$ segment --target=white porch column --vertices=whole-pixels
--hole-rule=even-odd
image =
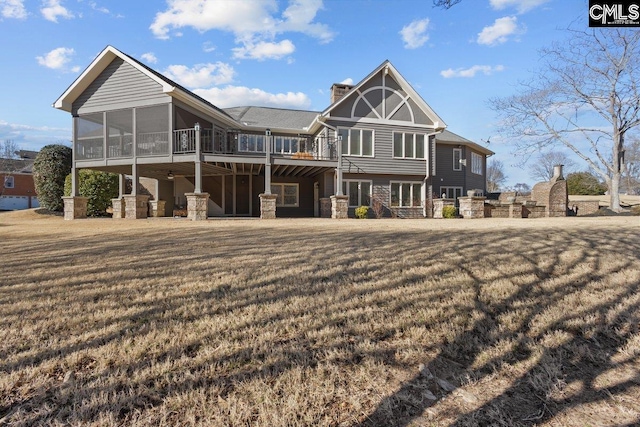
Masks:
[[[271,187],[271,143],[271,130],[266,128],[265,135],[265,144],[266,148],[265,165],[265,189],[263,194],[270,195],[271,193],[270,189]]]
[[[200,124],[196,122],[194,127],[195,131],[195,150],[196,148],[195,157],[195,184],[194,193],[198,194],[202,193],[202,182],[201,159],[201,145]]]
[[[138,194],[139,178],[138,169],[135,157],[132,166],[132,183],[131,196],[132,194],[134,196]]]
[[[338,155],[337,178],[337,186],[335,194],[338,196],[343,196],[342,187],[343,180],[342,163],[342,136],[338,134],[337,139],[337,151]]]

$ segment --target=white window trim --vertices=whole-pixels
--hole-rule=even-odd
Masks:
[[[346,130],[348,135],[346,144],[349,152],[348,153],[342,152],[342,156],[359,157],[364,157],[371,158],[375,157],[375,131],[372,129],[361,128],[357,128],[337,127],[337,134],[340,135],[340,130]],[[363,153],[363,131],[370,131],[372,136],[371,142],[372,144],[372,155],[356,154],[350,154],[351,142],[350,140],[352,131],[360,131],[360,152]],[[344,140],[341,141],[344,143]]]
[[[472,161],[471,170],[472,174],[483,175],[483,172],[482,157],[479,153],[471,152],[471,159]]]
[[[428,135],[420,132],[397,132],[393,131],[392,134],[392,158],[399,159],[425,160],[427,156],[427,145]],[[425,157],[417,157],[416,154],[416,136],[421,135],[423,136],[424,151]],[[405,140],[407,134],[413,135],[413,145],[412,143],[413,151],[413,156],[407,156],[405,152]],[[396,134],[402,134],[402,148],[403,156],[396,156],[394,147]]]
[[[13,176],[5,176],[4,179],[4,188],[8,189],[12,189],[15,188],[15,181]],[[11,183],[10,184],[10,185],[7,184]]]
[[[462,165],[460,161],[462,158],[462,149],[458,148],[453,148],[453,170],[456,171],[462,171]],[[459,159],[457,162],[455,153],[458,152],[459,154]]]
[[[418,208],[422,208],[424,204],[424,191],[423,187],[424,181],[390,181],[389,188],[389,207],[401,207]],[[394,184],[400,184],[400,193],[402,190],[402,184],[410,184],[410,198],[412,205],[408,206],[402,205],[402,196],[403,195],[399,194],[399,206],[392,206],[391,193],[391,186]],[[416,206],[413,205],[413,193],[414,185],[421,185],[420,194],[420,204]]]
[[[363,202],[362,201],[362,188],[361,183],[365,182],[369,183],[370,193],[370,203],[364,206],[371,206],[371,201],[373,197],[373,185],[372,180],[357,180],[351,179],[349,180],[343,180],[344,189],[346,189],[345,195],[349,196],[349,183],[354,182],[358,183],[358,202]],[[364,205],[361,203],[360,204],[354,205],[349,204],[348,207],[358,207]]]
[[[453,189],[455,194],[455,189],[459,190],[460,198],[462,195],[463,187],[459,186],[441,186],[440,189],[440,193],[447,192],[448,192],[449,189]],[[441,198],[441,195],[440,196]]]
[[[281,192],[281,197],[282,201],[280,202],[279,203],[276,199],[276,207],[299,207],[299,184],[297,183],[271,183],[271,186],[280,186],[282,187]],[[296,188],[296,203],[294,204],[284,204],[284,187],[287,186],[295,186]]]

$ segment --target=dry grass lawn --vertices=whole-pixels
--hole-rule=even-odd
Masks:
[[[0,214],[0,426],[175,426],[476,426],[628,426],[640,424],[640,221],[638,217],[567,218],[548,220],[225,220],[194,222],[170,219],[133,221],[104,219],[71,221],[24,212]]]

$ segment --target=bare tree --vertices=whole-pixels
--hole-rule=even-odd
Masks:
[[[552,150],[539,154],[536,158],[534,163],[529,166],[530,178],[541,181],[548,181],[553,177],[554,171],[554,166],[559,165],[563,165],[565,175],[573,171],[577,164],[572,160],[564,152]]]
[[[517,138],[517,151],[532,152],[560,143],[569,148],[605,180],[610,194],[610,208],[615,211],[621,211],[619,193],[626,134],[640,125],[640,95],[638,85],[640,81],[640,32],[634,29],[618,28],[592,29],[587,32],[569,30],[570,38],[562,43],[557,43],[542,51],[543,70],[531,82],[521,84],[520,93],[507,98],[491,100],[491,105],[501,118],[501,134]]]
[[[444,9],[448,9],[457,4],[461,2],[463,0],[433,0],[434,7],[440,7]]]
[[[486,174],[487,186],[487,192],[495,192],[499,191],[501,187],[506,181],[506,176],[504,170],[504,166],[502,162],[497,160],[490,160],[487,166]]]

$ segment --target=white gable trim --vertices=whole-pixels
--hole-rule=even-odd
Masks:
[[[362,96],[361,88],[369,81],[375,77],[378,73],[382,72],[383,86],[386,90],[394,90],[386,85],[385,78],[387,74],[391,74],[394,79],[400,86],[427,116],[435,124],[435,128],[440,129],[447,128],[444,122],[402,76],[389,61],[385,61],[366,77],[355,86],[340,99],[323,111],[320,116],[333,119],[337,118],[331,116],[331,112],[341,105],[354,94],[358,94],[358,98]],[[383,117],[389,117],[385,109],[385,102],[383,102]],[[389,120],[385,122],[391,123],[395,122],[400,123],[407,123]],[[412,116],[412,120],[414,120],[414,114],[411,108]],[[401,98],[406,102],[405,96]],[[421,127],[426,127],[423,125],[415,125]],[[365,92],[373,88],[369,88]]]
[[[412,122],[406,121],[384,119],[380,119],[361,117],[354,118],[350,117],[344,117],[333,116],[326,118],[318,119],[324,123],[324,121],[339,122],[366,123],[384,125],[395,125],[399,126],[417,128],[437,130],[443,130],[442,126],[438,123],[432,125],[418,124]]]

